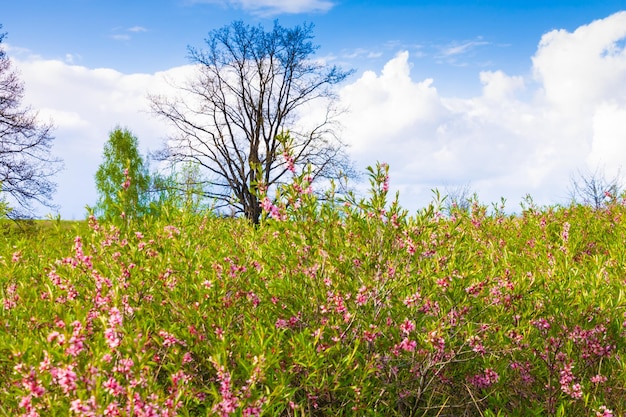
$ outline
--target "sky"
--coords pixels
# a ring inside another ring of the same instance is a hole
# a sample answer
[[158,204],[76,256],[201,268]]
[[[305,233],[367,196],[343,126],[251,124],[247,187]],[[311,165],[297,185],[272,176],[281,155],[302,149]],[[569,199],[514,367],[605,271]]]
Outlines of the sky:
[[[39,112],[39,120],[55,124],[53,153],[64,160],[64,170],[57,175],[56,213],[65,219],[82,219],[97,200],[94,178],[108,134],[118,126],[128,128],[138,139],[143,154],[160,149],[172,128],[150,113],[147,94],[175,94],[168,81],[182,81],[193,75],[187,47],[201,48],[208,33],[237,20],[270,28],[275,20],[288,28],[305,22],[314,24],[314,41],[319,47],[314,58],[355,72],[336,88],[341,105],[349,109],[340,119],[348,153],[359,172],[378,161],[390,164],[390,190],[400,192],[400,204],[412,213],[430,202],[435,188],[445,192],[467,188],[486,204],[506,198],[509,211],[516,211],[527,194],[539,205],[568,204],[572,177],[600,170],[608,179],[619,175],[626,159],[626,0],[523,1],[513,0],[436,1],[334,0],[24,0],[3,2],[0,21],[7,36],[2,44],[25,86],[24,104]],[[43,217],[51,211],[43,208],[37,213]]]

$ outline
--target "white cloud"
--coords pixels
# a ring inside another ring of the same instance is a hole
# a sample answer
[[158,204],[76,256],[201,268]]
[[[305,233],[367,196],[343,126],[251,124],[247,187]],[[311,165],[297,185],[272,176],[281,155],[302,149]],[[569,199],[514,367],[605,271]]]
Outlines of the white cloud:
[[616,44],[626,37],[626,12],[621,12],[578,28],[572,33],[562,30],[556,30],[543,35],[538,50],[533,59],[533,67],[535,78],[543,84],[542,93],[547,100],[562,108],[573,111],[580,110],[586,111],[598,102],[615,95],[614,89],[619,81],[626,85],[626,52]]
[[146,32],[149,30],[144,27],[140,26],[135,26],[124,29],[120,27],[113,28],[113,32],[122,32],[120,33],[115,33],[109,36],[112,39],[118,41],[128,41],[132,38],[131,34]]
[[368,59],[374,59],[382,57],[382,52],[376,51],[372,51],[363,48],[359,48],[349,53],[344,53],[341,58],[348,59],[362,58],[364,57]]
[[614,101],[609,103],[605,103],[599,106],[595,112],[593,118],[593,137],[590,154],[588,160],[590,166],[601,168],[609,178],[614,178],[626,164],[626,106],[620,105]]
[[[575,32],[554,31],[544,35],[533,58],[533,79],[526,80],[521,76],[510,76],[501,71],[479,73],[479,78],[483,86],[482,94],[468,99],[441,96],[434,87],[434,80],[411,80],[408,52],[403,52],[387,63],[380,75],[368,71],[342,90],[342,100],[353,112],[344,119],[346,139],[352,144],[352,153],[360,164],[374,164],[376,160],[390,162],[393,185],[405,194],[401,198],[406,206],[414,207],[426,203],[433,187],[443,188],[470,182],[484,200],[496,202],[502,195],[515,203],[528,192],[543,204],[565,202],[570,175],[577,169],[602,164],[610,174],[626,162],[626,61],[626,53],[620,43],[626,36],[626,13],[620,13],[579,28]],[[447,53],[461,53],[467,49],[462,45]]]
[[477,47],[487,45],[490,43],[485,41],[475,40],[477,41],[467,41],[460,44],[456,44],[442,48],[441,52],[441,56],[446,57],[457,55],[464,54]]
[[[432,188],[469,184],[483,201],[497,201],[502,195],[508,199],[512,210],[527,192],[540,204],[566,203],[570,176],[578,169],[601,167],[612,173],[625,163],[626,157],[626,56],[622,42],[626,35],[626,13],[619,13],[570,31],[554,31],[544,35],[532,60],[531,77],[507,74],[501,71],[487,71],[477,74],[476,81],[482,83],[482,93],[470,98],[443,96],[435,87],[446,80],[412,78],[409,52],[401,52],[387,63],[379,74],[368,70],[339,91],[341,103],[351,108],[344,118],[343,138],[351,145],[349,151],[361,169],[378,161],[390,163],[392,188],[401,190],[401,204],[413,210],[430,201]],[[158,149],[169,128],[149,113],[146,93],[171,91],[165,79],[181,80],[190,75],[192,67],[180,67],[158,74],[123,74],[111,69],[93,69],[32,56],[15,61],[26,87],[26,102],[41,112],[42,119],[53,118],[57,126],[55,153],[65,159],[66,169],[58,178],[60,186],[56,201],[62,204],[62,217],[82,218],[84,205],[95,203],[93,176],[100,162],[102,148],[111,129],[118,125],[128,127],[138,138],[143,151]]]
[[501,101],[514,96],[516,92],[523,89],[525,85],[523,77],[519,76],[510,77],[501,71],[497,71],[493,72],[489,71],[480,72],[480,80],[483,85],[483,95],[485,99],[496,101]]
[[84,218],[85,213],[84,206],[95,204],[96,194],[94,184],[94,175],[101,161],[102,150],[111,130],[118,126],[127,127],[138,138],[142,153],[158,149],[167,135],[167,126],[150,114],[147,94],[171,91],[165,78],[185,79],[190,72],[190,66],[175,68],[163,73],[151,74],[123,74],[111,69],[91,69],[54,60],[45,60],[36,57],[23,60],[16,60],[15,64],[26,87],[24,103],[39,111],[40,120],[46,122],[50,119],[55,126],[55,140],[53,152],[64,160],[65,168],[57,177],[58,188],[55,200],[61,207],[61,213],[64,218]]
[[131,37],[129,35],[125,34],[113,34],[115,35],[111,35],[110,38],[120,41],[126,41],[131,39]]
[[243,9],[259,15],[297,14],[301,13],[318,12],[326,12],[332,8],[336,3],[328,0],[188,0],[190,4],[204,3],[221,4]]
[[147,30],[145,27],[139,26],[135,26],[128,28],[128,31],[131,32],[138,33],[143,32],[147,32]]
[[[347,139],[356,153],[366,153],[391,137],[397,137],[402,142],[412,139],[408,137],[402,138],[406,133],[415,131],[425,124],[435,125],[445,112],[431,78],[415,84],[410,78],[410,66],[408,62],[409,52],[402,52],[385,65],[380,76],[371,71],[367,71],[354,83],[343,88],[341,96],[344,105],[350,109],[344,121]],[[397,143],[398,148],[406,143]]]

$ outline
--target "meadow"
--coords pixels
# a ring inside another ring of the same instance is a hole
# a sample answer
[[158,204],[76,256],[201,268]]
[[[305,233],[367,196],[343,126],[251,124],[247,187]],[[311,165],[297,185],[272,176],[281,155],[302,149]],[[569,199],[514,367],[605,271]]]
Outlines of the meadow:
[[313,196],[303,176],[284,190],[278,202],[263,201],[265,214],[258,228],[243,220],[178,210],[165,210],[159,217],[101,222],[94,217],[72,225],[58,222],[22,230],[3,224],[0,245],[0,416],[535,416],[623,416],[626,412],[625,328],[626,206],[621,198],[612,198],[600,211],[587,206],[535,207],[529,199],[518,215],[507,214],[500,205],[487,206],[475,201],[470,208],[443,212],[438,200],[416,213],[409,214],[389,197],[386,166],[371,169],[371,193],[364,199]]

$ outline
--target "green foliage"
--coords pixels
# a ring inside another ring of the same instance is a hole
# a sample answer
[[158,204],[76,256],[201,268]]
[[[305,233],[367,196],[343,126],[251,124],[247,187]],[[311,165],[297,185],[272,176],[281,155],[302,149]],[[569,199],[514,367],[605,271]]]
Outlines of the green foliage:
[[211,208],[206,206],[205,189],[206,182],[202,175],[198,166],[190,162],[186,162],[181,165],[179,169],[174,171],[168,175],[152,174],[152,188],[156,195],[153,199],[150,209],[151,214],[158,216],[166,214],[166,212],[173,214],[182,212],[191,213],[198,213]]
[[[10,213],[11,209],[8,203],[4,197],[0,195],[0,219],[5,219],[9,213]],[[2,185],[0,182],[0,192],[2,188]]]
[[96,186],[99,196],[94,211],[99,217],[104,217],[108,219],[117,218],[123,216],[131,218],[140,217],[148,212],[150,196],[150,177],[143,158],[139,152],[137,138],[127,129],[117,128],[111,132],[103,151],[103,160],[95,175]]
[[247,416],[354,415],[411,416],[497,416],[624,415],[626,376],[623,368],[626,256],[622,247],[626,236],[626,205],[616,200],[600,210],[585,206],[537,208],[532,204],[519,216],[507,215],[500,205],[491,210],[474,200],[470,209],[443,215],[439,196],[427,207],[411,216],[388,198],[388,168],[382,163],[370,170],[371,190],[368,198],[320,199],[308,191],[307,170],[280,190],[278,199],[263,201],[264,214],[258,227],[243,219],[220,218],[181,210],[175,216],[147,217],[123,226],[90,218],[82,229],[55,227],[33,238],[15,234],[0,239],[0,415],[19,415],[34,412],[44,415],[102,414],[109,408],[119,409],[122,416],[143,414]]

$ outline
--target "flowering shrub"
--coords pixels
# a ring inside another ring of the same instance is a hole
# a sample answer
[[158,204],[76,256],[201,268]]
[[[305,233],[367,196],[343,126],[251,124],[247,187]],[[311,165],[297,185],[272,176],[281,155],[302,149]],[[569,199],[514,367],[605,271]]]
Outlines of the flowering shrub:
[[625,208],[617,201],[601,211],[580,207],[528,209],[516,217],[475,204],[471,210],[440,214],[437,202],[411,216],[387,198],[389,178],[385,164],[371,169],[372,189],[368,199],[350,197],[320,201],[311,193],[305,174],[281,191],[281,199],[262,201],[267,214],[258,229],[242,220],[182,213],[173,218],[121,219],[102,224],[94,217],[70,230],[49,229],[27,237],[16,233],[0,239],[0,415],[139,416],[213,415],[220,416],[373,415],[493,416],[558,415],[624,416],[626,375],[621,361],[625,351],[624,250],[626,233]]

